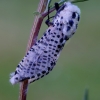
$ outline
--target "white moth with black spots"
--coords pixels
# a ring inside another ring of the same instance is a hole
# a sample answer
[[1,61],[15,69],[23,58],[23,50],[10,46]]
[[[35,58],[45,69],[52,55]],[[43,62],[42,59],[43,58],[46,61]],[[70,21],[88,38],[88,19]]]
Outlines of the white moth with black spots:
[[54,17],[52,23],[41,38],[35,43],[27,53],[20,63],[18,65],[15,72],[12,73],[10,78],[10,82],[13,84],[24,81],[24,80],[28,79],[28,82],[31,83],[43,77],[49,73],[54,67],[55,66],[61,52],[65,44],[65,42],[71,38],[71,37],[76,31],[80,17],[80,10],[77,6],[72,4],[69,2],[65,2],[59,9],[57,8],[58,9],[55,16]]

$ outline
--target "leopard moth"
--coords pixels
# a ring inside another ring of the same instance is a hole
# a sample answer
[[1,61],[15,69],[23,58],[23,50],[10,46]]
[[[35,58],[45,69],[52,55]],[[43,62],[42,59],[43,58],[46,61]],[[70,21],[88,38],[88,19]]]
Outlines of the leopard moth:
[[28,79],[28,83],[31,83],[43,77],[49,73],[53,69],[56,64],[62,49],[63,49],[64,46],[66,41],[68,41],[71,37],[76,31],[80,18],[80,9],[75,5],[69,2],[65,2],[63,5],[56,9],[57,11],[53,19],[52,23],[44,33],[42,37],[37,41],[36,41],[35,45],[33,45],[24,57],[20,62],[17,67],[15,71],[16,72],[11,73],[10,78],[10,80],[11,84],[15,84],[19,82],[21,82],[27,79]]

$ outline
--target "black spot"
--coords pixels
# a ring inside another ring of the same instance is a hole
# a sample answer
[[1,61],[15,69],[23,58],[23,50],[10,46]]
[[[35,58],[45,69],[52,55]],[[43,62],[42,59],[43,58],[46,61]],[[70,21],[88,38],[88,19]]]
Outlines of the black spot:
[[19,68],[21,66],[19,65],[16,67]]
[[40,42],[40,40],[37,41]]
[[74,13],[73,11],[72,18],[75,19],[76,15],[75,11]]
[[36,81],[37,80],[34,80],[29,83],[32,83]]
[[61,38],[60,41],[61,44],[63,42],[63,38]]
[[29,73],[33,74],[35,73],[31,72]]
[[59,30],[59,28],[55,28],[58,30]]
[[76,34],[74,33],[76,32],[72,33],[72,35]]
[[48,71],[50,71],[50,67],[48,67]]
[[27,55],[24,56],[27,57]]
[[41,58],[40,60],[39,58],[37,62],[40,64],[41,62]]
[[39,73],[37,74],[38,78],[41,74]]
[[52,44],[49,44],[49,46],[52,46]]
[[55,31],[54,34],[56,34]]
[[29,70],[27,70],[27,73],[29,73]]
[[33,44],[36,46],[37,44],[38,43]]
[[50,73],[48,72],[45,74],[48,75]]
[[65,44],[62,44],[62,46],[63,48]]
[[47,55],[50,57],[51,57],[51,55]]
[[56,48],[56,45],[54,45],[54,48]]
[[46,68],[44,67],[46,66],[42,65],[43,68]]
[[60,38],[60,35],[57,35],[57,38]]
[[51,52],[51,50],[48,51]]
[[37,65],[38,66],[40,66],[39,62]]
[[48,32],[52,31],[50,30],[52,29],[48,29]]
[[50,71],[52,71],[53,68],[52,67]]
[[15,71],[15,76],[17,73],[17,71]]
[[56,50],[57,54],[59,51],[60,50]]
[[58,45],[58,48],[61,48],[61,45]]
[[43,60],[48,60],[45,58],[43,58]]
[[39,71],[39,68],[36,68],[37,71]]
[[48,46],[48,43],[44,42],[43,44],[46,46]]
[[55,25],[52,26],[55,27]]
[[52,38],[51,41],[54,41]]
[[49,49],[52,49],[50,46]]
[[53,66],[53,62],[51,62],[51,66]]
[[44,60],[42,63],[46,64],[46,62]]
[[43,72],[42,70],[42,74],[45,74],[46,73],[45,69]]
[[18,80],[18,77],[17,77],[14,79]]
[[63,32],[62,35],[63,36],[64,36]]
[[44,36],[48,35],[46,34],[45,32]]
[[51,53],[54,54],[54,52]]
[[53,50],[55,51],[54,47]]
[[61,19],[63,19],[63,16],[61,16]]
[[38,80],[39,80],[39,78],[35,79]]
[[43,75],[42,75],[41,78],[45,76]]
[[59,31],[61,31],[61,28],[59,28]]
[[55,41],[55,43],[58,43],[58,41]]
[[55,36],[56,35],[51,36],[54,38]]
[[62,24],[59,25],[62,26]]
[[77,18],[78,22],[80,20],[80,16],[78,14],[78,20]]
[[26,54],[29,55],[29,53]]
[[69,40],[69,37],[68,36],[64,36],[66,37],[63,39],[68,40]]
[[48,58],[48,61],[50,61],[50,58]]
[[44,55],[43,55],[43,57],[48,57]]
[[76,30],[78,26],[78,25],[77,23],[76,26]]
[[57,55],[58,54],[54,54],[55,58]]
[[57,26],[59,26],[59,23],[57,23]]
[[72,28],[69,26],[67,26],[67,32]]
[[73,20],[69,20],[69,25],[72,27],[74,23]]
[[43,39],[43,37],[40,38]]
[[33,64],[33,66],[36,66],[36,64]]
[[35,78],[34,74],[31,78]]
[[34,70],[33,66],[31,69]]
[[30,61],[29,66],[32,66],[33,63],[31,62]]
[[44,51],[44,53],[47,53],[47,51]]

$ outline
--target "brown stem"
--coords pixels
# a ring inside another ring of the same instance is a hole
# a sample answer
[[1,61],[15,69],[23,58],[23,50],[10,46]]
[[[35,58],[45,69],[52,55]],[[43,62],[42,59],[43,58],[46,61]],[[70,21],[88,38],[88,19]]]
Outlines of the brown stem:
[[[34,46],[35,41],[36,42],[39,31],[42,23],[43,19],[42,17],[36,16],[33,24],[31,32],[30,37],[27,48],[26,52],[30,49],[33,44]],[[29,80],[26,80],[20,84],[20,89],[19,100],[26,100],[27,95],[28,81]],[[40,2],[38,6],[38,12],[43,13],[46,7],[47,3],[48,0],[40,0]]]

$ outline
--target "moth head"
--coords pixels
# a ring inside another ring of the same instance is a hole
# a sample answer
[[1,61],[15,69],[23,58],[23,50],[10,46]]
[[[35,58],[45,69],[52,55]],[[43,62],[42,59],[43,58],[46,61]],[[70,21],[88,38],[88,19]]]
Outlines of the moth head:
[[80,8],[79,10],[78,6],[75,5],[70,2],[66,2],[63,4],[65,12],[69,10],[69,11],[78,13],[80,16]]

